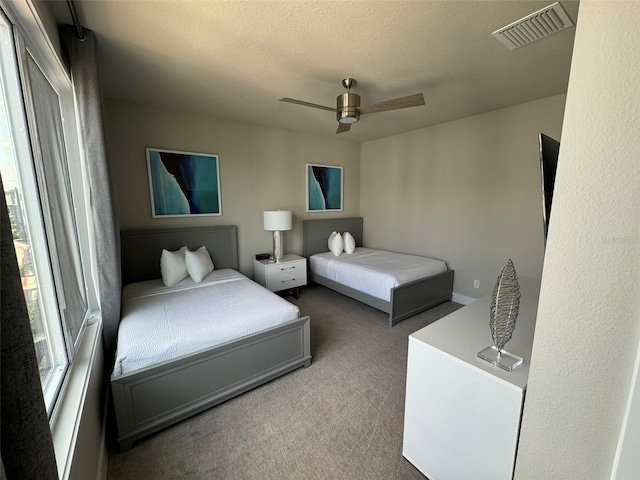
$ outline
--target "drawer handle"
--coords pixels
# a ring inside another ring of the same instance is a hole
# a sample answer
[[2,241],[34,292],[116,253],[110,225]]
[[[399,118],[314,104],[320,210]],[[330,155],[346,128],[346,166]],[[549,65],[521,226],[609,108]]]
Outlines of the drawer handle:
[[281,267],[280,270],[283,271],[291,269],[295,269],[296,267],[294,266],[290,266],[292,267]]
[[281,280],[281,283],[286,283],[296,281],[296,280],[297,279],[293,278],[289,280]]

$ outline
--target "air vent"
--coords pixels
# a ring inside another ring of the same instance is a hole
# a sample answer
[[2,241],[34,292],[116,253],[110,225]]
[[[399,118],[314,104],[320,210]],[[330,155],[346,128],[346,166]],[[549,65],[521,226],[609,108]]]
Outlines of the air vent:
[[557,2],[545,8],[544,8],[492,33],[498,40],[511,50],[524,46],[534,41],[539,40],[567,28],[573,26],[573,23],[560,4]]

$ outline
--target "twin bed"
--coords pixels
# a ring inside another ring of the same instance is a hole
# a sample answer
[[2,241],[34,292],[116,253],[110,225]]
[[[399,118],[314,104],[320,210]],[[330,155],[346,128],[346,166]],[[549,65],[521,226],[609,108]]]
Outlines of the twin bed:
[[[129,450],[134,441],[300,367],[311,365],[309,316],[300,316],[297,307],[238,273],[237,244],[237,230],[234,225],[196,228],[135,231],[122,231],[121,236],[123,283],[123,301],[116,356],[111,382],[120,450]],[[199,284],[187,278],[172,287],[165,287],[160,279],[160,257],[163,249],[176,250],[186,245],[192,251],[205,245],[216,268]]]
[[[126,451],[139,439],[300,367],[311,365],[309,316],[301,316],[297,307],[259,285],[238,272],[237,231],[235,225],[175,229],[128,231],[121,232],[122,271],[124,288],[116,356],[111,382],[120,450]],[[308,258],[310,279],[389,314],[389,326],[430,307],[451,299],[453,274],[443,262],[428,258],[362,248],[362,217],[333,219],[303,221],[303,255]],[[196,284],[189,277],[167,288],[160,279],[160,257],[163,249],[174,251],[186,246],[193,251],[205,245],[216,268]],[[337,257],[328,252],[327,239],[333,231],[352,233],[357,247],[355,252]],[[396,275],[390,280],[386,271],[391,265]]]
[[[362,242],[363,219],[358,217],[311,220],[303,220],[303,255],[309,260],[309,280],[348,296],[389,314],[388,320],[390,328],[400,321],[443,302],[451,300],[453,284],[453,270],[449,270],[445,262],[427,257],[361,248]],[[336,257],[328,251],[327,241],[333,231],[341,233],[349,232],[355,238],[356,250],[351,254],[344,253]]]

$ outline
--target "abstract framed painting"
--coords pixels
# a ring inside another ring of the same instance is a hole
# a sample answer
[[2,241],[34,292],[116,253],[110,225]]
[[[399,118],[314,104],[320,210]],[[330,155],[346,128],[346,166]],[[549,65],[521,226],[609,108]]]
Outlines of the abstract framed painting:
[[222,216],[221,203],[219,165],[219,157],[214,154],[208,154],[147,148],[146,150],[151,199],[152,217],[157,218],[189,216]]
[[333,211],[343,211],[343,167],[312,164],[306,164],[306,212]]

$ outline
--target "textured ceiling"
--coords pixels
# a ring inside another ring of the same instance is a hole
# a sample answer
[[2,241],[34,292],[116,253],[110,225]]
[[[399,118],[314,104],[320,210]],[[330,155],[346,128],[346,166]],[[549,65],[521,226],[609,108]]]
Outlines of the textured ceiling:
[[[490,34],[495,30],[549,5],[552,1],[281,1],[159,0],[151,1],[75,0],[82,25],[94,31],[98,41],[100,77],[104,96],[164,107],[201,112],[220,117],[325,136],[335,137],[337,124],[334,113],[277,101],[284,96],[333,107],[339,94],[345,92],[340,81],[349,75],[359,82],[354,92],[360,94],[364,105],[423,91],[426,106],[366,115],[346,133],[338,134],[340,139],[359,143],[566,92],[575,26],[511,52]],[[71,23],[65,1],[50,2],[58,23]],[[574,23],[577,17],[578,1],[561,1]]]

